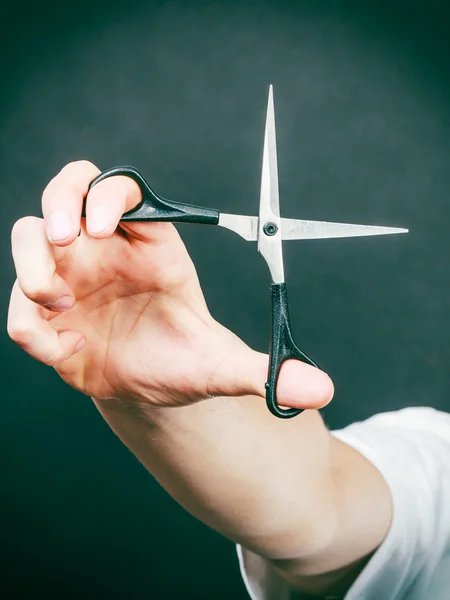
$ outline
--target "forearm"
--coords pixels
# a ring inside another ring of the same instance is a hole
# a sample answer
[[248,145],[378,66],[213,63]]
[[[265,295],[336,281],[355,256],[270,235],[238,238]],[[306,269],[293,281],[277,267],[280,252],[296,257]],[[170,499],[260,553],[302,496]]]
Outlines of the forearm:
[[306,411],[296,418],[288,421],[274,418],[267,410],[260,397],[216,398],[185,407],[156,409],[129,401],[96,401],[99,410],[115,432],[170,494],[192,514],[229,538],[269,558],[282,559],[314,554],[327,543],[334,530],[335,509],[334,484],[331,474],[330,445],[331,437],[317,411]]
[[291,420],[276,419],[267,410],[261,398],[248,396],[241,398],[216,398],[185,407],[156,409],[130,401],[96,401],[99,410],[115,432],[170,494],[193,515],[230,539],[266,558],[292,586],[309,593],[344,593],[372,553],[385,537],[392,515],[391,496],[385,481],[376,468],[354,449],[336,439],[326,428],[318,411],[310,410]]

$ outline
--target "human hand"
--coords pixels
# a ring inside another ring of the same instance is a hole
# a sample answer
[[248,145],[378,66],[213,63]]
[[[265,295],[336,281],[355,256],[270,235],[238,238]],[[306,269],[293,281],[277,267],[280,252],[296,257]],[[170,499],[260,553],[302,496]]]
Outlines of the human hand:
[[[42,200],[43,219],[25,216],[13,226],[12,247],[17,276],[12,292],[8,320],[8,330],[11,338],[36,359],[55,368],[61,377],[74,388],[97,399],[132,399],[160,407],[185,405],[213,396],[265,395],[264,385],[267,374],[268,356],[253,351],[237,337],[214,320],[208,311],[193,264],[175,228],[169,223],[119,223],[121,215],[136,206],[142,200],[137,183],[126,177],[110,178],[96,185],[86,197],[90,182],[100,173],[96,166],[86,160],[67,164],[45,189]],[[278,385],[279,404],[297,408],[319,408],[331,399],[334,387],[326,374],[299,361],[288,361],[283,366]],[[86,200],[86,220],[80,218],[85,196]]]

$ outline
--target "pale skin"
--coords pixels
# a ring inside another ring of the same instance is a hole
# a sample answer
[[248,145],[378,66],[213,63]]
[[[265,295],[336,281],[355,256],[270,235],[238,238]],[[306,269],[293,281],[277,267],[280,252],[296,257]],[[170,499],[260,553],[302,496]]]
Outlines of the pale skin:
[[213,319],[207,308],[194,266],[175,228],[169,223],[118,223],[121,215],[138,204],[141,196],[135,183],[124,177],[111,178],[95,186],[86,197],[86,222],[80,216],[90,182],[100,171],[86,160],[67,164],[45,189],[42,199],[43,219],[27,216],[13,225],[12,247],[17,279],[12,290],[7,329],[12,339],[34,358],[54,368],[67,383],[92,399],[112,429],[170,494],[193,515],[232,540],[266,558],[293,587],[317,596],[344,593],[388,532],[392,516],[392,500],[387,485],[375,467],[353,449],[336,439],[326,428],[317,409],[327,404],[333,396],[333,385],[326,373],[298,361],[287,361],[281,371],[277,398],[283,406],[307,409],[291,421],[276,419],[265,408],[264,389],[269,357],[255,351]]

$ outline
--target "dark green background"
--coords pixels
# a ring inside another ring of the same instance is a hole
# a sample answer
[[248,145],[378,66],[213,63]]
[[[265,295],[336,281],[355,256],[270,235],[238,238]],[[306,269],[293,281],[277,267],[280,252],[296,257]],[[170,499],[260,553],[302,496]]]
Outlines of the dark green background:
[[[1,33],[0,164],[2,286],[0,296],[4,324],[13,271],[9,245],[10,227],[19,216],[40,213],[40,194],[48,180],[69,160],[88,158],[103,168],[123,163],[138,166],[162,196],[243,214],[257,213],[264,118],[268,85],[274,83],[278,141],[281,207],[283,216],[409,227],[409,236],[285,243],[285,260],[294,331],[301,345],[334,379],[337,394],[324,416],[332,428],[380,411],[425,404],[448,410],[449,370],[449,286],[450,108],[448,15],[440,2],[187,2],[61,2],[48,1],[2,7]],[[169,498],[111,433],[89,400],[64,385],[53,371],[32,360],[10,342],[3,327],[0,349],[2,372],[0,428],[2,551],[0,591],[4,597],[91,598],[246,598],[232,545],[190,517]],[[261,351],[268,347],[269,305],[269,272],[254,246],[215,228],[185,226],[180,229],[195,260],[212,314]]]

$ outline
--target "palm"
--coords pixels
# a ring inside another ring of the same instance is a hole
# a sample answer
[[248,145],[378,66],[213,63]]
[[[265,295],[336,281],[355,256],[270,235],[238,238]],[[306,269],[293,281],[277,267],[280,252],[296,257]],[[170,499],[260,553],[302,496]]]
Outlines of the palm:
[[207,393],[207,383],[215,364],[210,359],[212,333],[217,335],[218,327],[209,314],[202,295],[194,267],[174,227],[168,224],[151,224],[155,233],[152,243],[129,237],[121,229],[107,240],[94,240],[83,234],[69,247],[56,249],[57,271],[73,290],[77,301],[73,309],[58,315],[49,311],[47,315],[58,332],[66,329],[82,331],[88,341],[83,351],[58,364],[56,368],[65,381],[85,393],[98,398],[118,397],[126,395],[132,385],[135,398],[142,391],[142,398],[158,404],[175,404],[199,399]]

